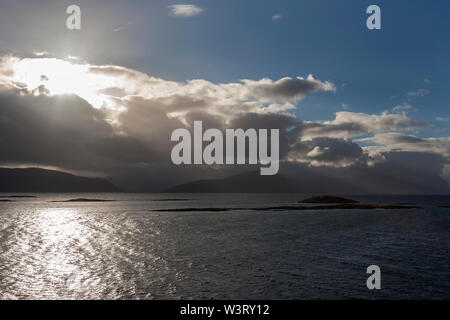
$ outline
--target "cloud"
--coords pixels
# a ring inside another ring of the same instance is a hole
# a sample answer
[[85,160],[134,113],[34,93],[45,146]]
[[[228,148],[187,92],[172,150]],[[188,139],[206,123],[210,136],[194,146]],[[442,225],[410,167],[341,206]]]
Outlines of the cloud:
[[424,122],[414,120],[403,114],[395,114],[385,111],[380,114],[370,114],[350,112],[346,112],[342,111],[335,114],[336,115],[335,120],[324,122],[324,124],[333,125],[342,125],[352,123],[360,124],[366,132],[379,132],[397,130],[403,130],[408,131],[429,128],[430,126]]
[[321,137],[308,140],[303,140],[295,144],[291,149],[288,156],[289,161],[305,163],[315,166],[345,167],[364,162],[365,157],[362,148],[357,144],[347,139],[341,139],[335,138]]
[[171,14],[177,17],[192,17],[198,15],[205,10],[203,10],[203,9],[191,4],[179,4],[175,5],[171,5],[167,7],[171,10]]
[[44,51],[34,50],[33,53],[36,57],[42,57],[47,56],[50,54],[47,51],[43,50]]
[[[335,113],[335,119],[328,121],[309,121],[297,119],[292,111],[308,95],[321,92],[333,92],[337,89],[333,83],[316,79],[312,76],[275,79],[244,80],[226,83],[215,83],[202,79],[172,81],[148,75],[137,70],[111,65],[92,65],[82,62],[43,58],[22,59],[11,56],[0,56],[0,165],[32,165],[61,168],[74,172],[94,172],[103,176],[111,176],[125,186],[133,186],[135,190],[159,191],[171,185],[197,179],[221,177],[252,168],[245,166],[173,166],[170,160],[170,152],[173,144],[170,140],[171,132],[178,128],[190,128],[195,120],[202,120],[205,128],[217,128],[223,131],[227,128],[280,129],[280,157],[283,165],[293,164],[313,168],[333,168],[341,170],[360,170],[390,162],[396,153],[434,154],[444,165],[450,156],[448,138],[421,138],[407,134],[431,127],[426,123],[412,119],[403,112],[372,114],[343,111]],[[425,157],[430,165],[436,165],[435,161]],[[444,170],[442,165],[434,170]]]
[[13,77],[15,72],[14,68],[21,60],[20,58],[12,56],[13,55],[0,55],[0,85],[2,81],[4,86],[5,85],[11,85],[14,81]]
[[[152,176],[152,182],[146,182],[146,188],[162,188],[161,183],[170,183],[172,178],[212,176],[212,171],[202,168],[174,168],[170,161],[170,152],[173,145],[170,141],[170,133],[177,128],[189,128],[195,120],[203,120],[205,127],[214,127],[223,130],[230,127],[255,128],[280,128],[281,149],[284,157],[289,149],[289,128],[296,124],[295,116],[286,112],[295,108],[295,102],[314,92],[335,90],[331,82],[323,82],[312,77],[283,78],[279,80],[263,79],[218,84],[201,79],[176,82],[150,76],[139,71],[112,65],[91,65],[76,61],[67,61],[56,59],[22,59],[4,55],[0,61],[0,113],[2,124],[1,136],[8,143],[3,143],[0,164],[22,165],[29,164],[81,172],[97,172],[102,175],[119,175],[129,182],[131,171],[138,176]],[[162,176],[164,171],[179,170],[178,176],[163,180]],[[225,167],[220,170],[221,175],[234,169]]]
[[422,138],[412,135],[407,135],[399,133],[380,133],[371,137],[359,139],[358,142],[368,142],[377,144],[366,148],[372,152],[379,152],[377,153],[397,151],[398,152],[410,152],[431,153],[439,155],[445,158],[450,158],[450,137],[428,138]]
[[19,90],[1,90],[0,95],[0,109],[1,121],[0,131],[1,139],[0,162],[4,164],[12,163],[27,163],[53,166],[76,170],[94,170],[100,172],[108,171],[108,168],[119,166],[130,162],[143,161],[151,155],[136,139],[119,134],[107,120],[105,114],[100,110],[95,109],[79,97],[71,95],[55,97],[28,95],[20,94]]
[[124,30],[128,28],[136,23],[135,21],[131,21],[125,24],[120,26],[113,29],[113,32],[119,32]]
[[423,97],[429,94],[431,92],[427,89],[419,89],[415,91],[408,92],[405,94],[409,97]]
[[409,104],[405,103],[397,105],[391,110],[395,111],[399,111],[411,109],[413,107]]
[[[258,80],[250,80],[246,79],[238,82],[216,84],[203,79],[195,79],[182,82],[169,81],[164,79],[153,77],[138,71],[118,66],[104,65],[91,65],[76,61],[68,61],[57,59],[23,59],[7,56],[0,59],[0,81],[4,80],[8,85],[20,86],[31,92],[44,85],[50,95],[69,93],[76,94],[84,99],[97,108],[106,107],[113,109],[120,109],[125,105],[129,97],[138,96],[142,98],[167,104],[180,99],[189,100],[194,99],[196,103],[208,104],[211,111],[219,114],[228,115],[236,113],[255,112],[267,113],[282,112],[294,108],[293,104],[309,94],[322,91],[335,91],[334,84],[328,81],[322,82],[311,75],[307,77],[285,78],[274,80],[266,78]],[[169,107],[174,112],[183,112],[183,107],[174,106]],[[47,78],[44,84],[41,80],[42,76]],[[66,74],[72,75],[69,79]]]
[[269,79],[262,79],[258,81],[244,80],[243,81],[250,90],[249,94],[267,100],[291,100],[293,101],[298,100],[315,91],[329,91],[336,92],[335,84],[327,81],[323,82],[315,79],[311,74],[306,79],[302,77],[292,78],[286,77],[277,81],[273,81]]
[[302,122],[296,129],[300,131],[302,136],[306,138],[325,137],[337,137],[345,139],[358,137],[366,134],[395,131],[412,131],[425,129],[431,127],[429,124],[409,118],[406,114],[390,113],[386,110],[380,114],[374,114],[358,113],[345,111],[335,112],[335,119],[330,121],[315,122],[309,121]]
[[283,18],[283,15],[279,13],[276,14],[275,13],[272,17],[272,20],[277,21],[275,20],[279,20]]

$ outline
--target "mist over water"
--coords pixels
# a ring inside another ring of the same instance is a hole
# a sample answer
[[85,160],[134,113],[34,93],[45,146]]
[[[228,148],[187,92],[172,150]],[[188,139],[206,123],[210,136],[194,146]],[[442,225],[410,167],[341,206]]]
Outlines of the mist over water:
[[[450,299],[450,209],[438,207],[450,204],[450,196],[430,197],[401,196],[397,197],[351,197],[357,200],[372,203],[414,203],[423,209],[383,210],[256,211],[246,210],[207,212],[156,212],[152,210],[168,208],[248,208],[295,204],[306,195],[282,194],[273,195],[261,194],[38,194],[36,198],[17,198],[10,202],[0,202],[0,299],[217,299],[306,299],[329,298]],[[366,286],[366,267],[374,264],[381,267],[381,290],[369,291]],[[72,203],[56,202],[76,198],[113,199],[117,202],[80,202]]]

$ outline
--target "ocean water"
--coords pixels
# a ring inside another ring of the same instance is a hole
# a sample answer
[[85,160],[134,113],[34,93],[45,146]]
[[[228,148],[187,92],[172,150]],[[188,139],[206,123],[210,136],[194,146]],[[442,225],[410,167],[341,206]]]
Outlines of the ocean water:
[[[439,206],[450,205],[450,196],[402,197],[359,196],[351,198],[370,203],[406,203],[418,205],[422,209],[385,210],[255,211],[244,208],[269,207],[294,204],[308,195],[288,194],[37,194],[37,198],[11,198],[11,202],[0,201],[0,299],[354,299],[450,299],[450,209]],[[381,290],[368,290],[366,286],[366,267],[377,264],[381,269]],[[202,211],[162,212],[154,210],[175,208],[241,208],[233,211]],[[114,202],[55,202],[74,198],[114,199]]]

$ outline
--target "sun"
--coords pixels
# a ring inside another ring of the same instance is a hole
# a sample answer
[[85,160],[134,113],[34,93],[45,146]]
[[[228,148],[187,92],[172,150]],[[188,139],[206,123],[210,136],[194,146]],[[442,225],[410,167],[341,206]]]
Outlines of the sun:
[[[105,87],[114,86],[114,79],[110,77],[96,73],[90,72],[90,65],[56,58],[40,58],[36,59],[23,59],[14,65],[14,81],[23,85],[30,91],[34,91],[38,94],[61,95],[64,94],[75,94],[89,102],[93,107],[98,108],[102,107],[108,104],[108,96],[101,92]],[[39,88],[46,89],[38,91]]]

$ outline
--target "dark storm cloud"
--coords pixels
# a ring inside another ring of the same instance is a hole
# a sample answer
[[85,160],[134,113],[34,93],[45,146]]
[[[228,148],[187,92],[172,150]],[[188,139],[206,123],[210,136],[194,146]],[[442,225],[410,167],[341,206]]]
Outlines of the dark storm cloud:
[[[261,128],[268,129],[275,128],[280,130],[280,154],[283,166],[289,163],[303,165],[319,167],[323,170],[348,175],[348,180],[356,179],[352,172],[372,172],[378,168],[381,177],[383,171],[394,173],[396,167],[405,167],[405,162],[420,164],[419,167],[433,168],[433,177],[444,168],[446,158],[442,155],[429,156],[431,151],[444,151],[436,149],[437,145],[442,145],[442,141],[421,139],[413,136],[389,135],[378,135],[374,137],[380,144],[389,142],[392,147],[399,144],[403,147],[414,145],[418,152],[415,158],[403,153],[394,154],[395,150],[378,150],[383,156],[383,161],[371,167],[367,166],[368,156],[359,145],[347,139],[328,137],[304,138],[305,131],[311,133],[311,127],[323,130],[321,134],[334,135],[339,131],[359,132],[363,129],[356,124],[324,125],[320,123],[302,123],[289,114],[253,113],[234,114],[226,118],[221,114],[216,114],[205,105],[198,107],[194,100],[177,97],[153,100],[135,97],[122,101],[127,109],[120,113],[115,124],[111,124],[114,120],[108,118],[108,113],[94,108],[84,100],[74,95],[55,96],[51,97],[43,95],[37,96],[15,89],[0,91],[0,163],[4,165],[17,165],[28,164],[59,167],[70,171],[93,172],[113,177],[113,181],[135,190],[157,191],[178,183],[201,179],[221,177],[252,169],[248,166],[221,166],[220,169],[203,166],[173,166],[170,161],[170,152],[173,145],[170,141],[170,135],[175,128],[190,128],[194,120],[203,120],[205,129],[211,127],[223,130],[227,128]],[[175,112],[181,110],[185,112],[183,118],[169,116],[168,111]]]
[[2,122],[0,129],[0,139],[1,143],[0,160],[2,164],[26,163],[60,167],[75,170],[98,170],[103,173],[109,167],[148,159],[149,154],[136,139],[116,134],[112,127],[105,119],[105,114],[93,108],[87,102],[76,96],[66,96],[50,97],[44,96],[22,95],[16,90],[3,91],[0,94],[0,111]]

